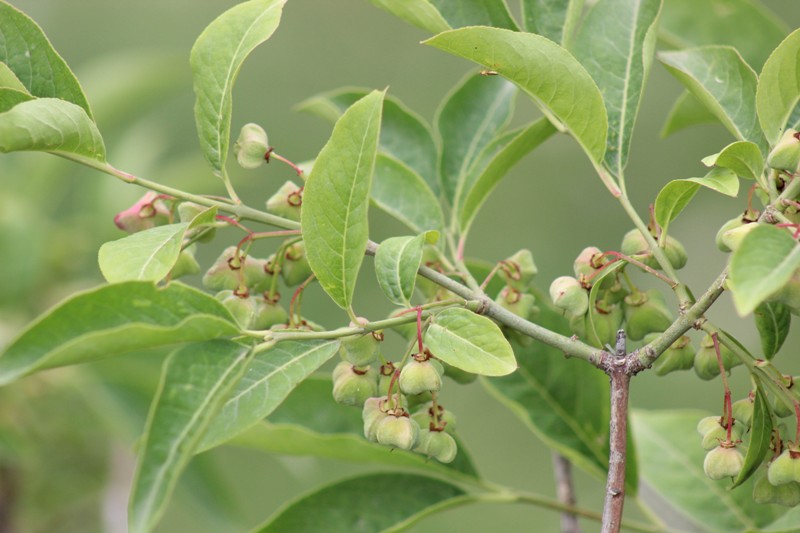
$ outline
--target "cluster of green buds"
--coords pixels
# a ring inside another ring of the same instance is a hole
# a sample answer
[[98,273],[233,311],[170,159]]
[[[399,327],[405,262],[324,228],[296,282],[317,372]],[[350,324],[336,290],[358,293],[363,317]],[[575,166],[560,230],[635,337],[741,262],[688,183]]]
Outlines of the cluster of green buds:
[[[506,283],[496,296],[495,302],[507,310],[525,319],[535,319],[541,310],[536,306],[536,297],[531,291],[531,283],[538,271],[531,252],[527,249],[523,249],[498,263],[497,275]],[[515,330],[504,329],[505,335],[521,344],[526,345],[532,342],[531,338],[520,334]]]

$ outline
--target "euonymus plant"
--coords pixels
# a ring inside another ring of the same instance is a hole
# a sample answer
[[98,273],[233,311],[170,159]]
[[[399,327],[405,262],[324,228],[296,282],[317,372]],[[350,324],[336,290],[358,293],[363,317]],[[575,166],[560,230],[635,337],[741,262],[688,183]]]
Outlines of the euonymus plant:
[[[227,196],[174,188],[114,166],[81,85],[35,22],[7,2],[0,2],[0,152],[37,151],[60,156],[144,190],[133,206],[119,205],[114,224],[127,235],[100,246],[97,261],[107,284],[70,295],[23,330],[0,355],[0,383],[6,385],[44,370],[157,349],[169,349],[136,453],[138,460],[129,498],[129,531],[153,531],[195,454],[226,444],[385,465],[385,472],[356,476],[312,491],[267,517],[256,531],[396,531],[450,507],[487,502],[527,503],[565,513],[564,530],[576,531],[575,516],[600,522],[604,531],[798,531],[800,523],[800,393],[775,359],[800,308],[800,31],[791,32],[753,0],[522,0],[518,18],[502,0],[372,0],[373,4],[431,34],[422,44],[474,63],[468,75],[448,93],[430,124],[384,89],[341,89],[308,99],[299,108],[331,121],[330,140],[304,163],[293,163],[271,145],[263,124],[232,124],[233,86],[246,58],[278,29],[285,0],[249,0],[222,12],[198,37],[189,55],[196,99],[194,114],[200,149]],[[553,280],[536,279],[535,250],[526,242],[510,258],[472,258],[466,253],[476,216],[508,169],[555,135],[567,135],[579,145],[609,196],[631,220],[618,248],[574,250],[574,269]],[[457,431],[456,414],[448,408],[448,391],[478,379],[558,454],[561,467],[570,463],[607,481],[602,515],[575,505],[568,473],[560,477],[567,491],[556,498],[498,484],[481,477]],[[705,175],[670,180],[648,205],[631,205],[625,171],[640,102],[654,58],[686,88],[667,118],[666,135],[702,122],[720,122],[733,138],[703,160]],[[669,228],[702,187],[729,197],[730,220],[719,228],[716,245],[730,260],[709,287],[690,287],[680,279],[688,254]],[[643,371],[662,375],[691,370],[724,398],[719,412],[705,418],[684,412],[627,412],[630,381]],[[723,291],[731,291],[736,312],[755,321],[762,343],[748,347],[705,317]],[[233,164],[261,174],[277,164],[288,164],[297,177],[282,184],[265,179],[266,199],[240,197],[228,171]],[[363,262],[373,261],[378,284],[395,309],[388,318],[353,303]],[[639,499],[651,523],[623,520],[623,503],[637,494],[640,478],[667,503],[654,507]],[[368,210],[381,209],[407,227],[405,232],[378,242],[370,240]],[[302,300],[309,290],[323,290],[342,311],[335,318],[318,316]],[[513,121],[515,99],[529,100],[543,115],[532,122]],[[734,367],[749,375],[750,389],[732,391],[727,378]],[[194,256],[199,248],[217,246],[218,259],[205,265]],[[180,277],[201,273],[197,288],[180,282]],[[259,258],[255,243],[273,251]],[[403,349],[386,348],[392,336]],[[742,20],[755,29],[741,35]]]

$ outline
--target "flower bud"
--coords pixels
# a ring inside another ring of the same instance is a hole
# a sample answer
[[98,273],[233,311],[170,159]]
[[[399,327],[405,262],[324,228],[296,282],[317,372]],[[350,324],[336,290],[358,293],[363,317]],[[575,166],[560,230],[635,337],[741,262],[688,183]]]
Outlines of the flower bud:
[[160,198],[156,192],[148,192],[129,208],[117,214],[114,219],[115,225],[120,229],[129,233],[134,233],[162,225],[168,224],[170,220],[170,210],[164,200]]
[[704,462],[704,470],[706,474],[710,479],[717,480],[737,476],[741,470],[744,464],[744,459],[741,453],[736,446],[717,446],[706,454]]
[[800,133],[793,129],[789,128],[784,131],[781,138],[770,152],[767,158],[768,167],[778,170],[785,170],[793,173],[797,171],[800,164]]
[[425,455],[430,458],[433,458],[442,463],[450,463],[455,459],[457,452],[457,444],[451,435],[445,432],[441,431],[422,429],[419,434],[418,443],[414,449],[415,452]]
[[407,395],[416,395],[425,392],[437,391],[441,389],[442,382],[440,373],[430,361],[426,360],[419,361],[413,358],[404,365],[399,376],[399,385],[402,392]]
[[275,194],[270,197],[266,203],[267,211],[281,217],[292,220],[299,221],[301,209],[303,188],[297,186],[291,181],[286,181]]
[[253,123],[248,123],[241,128],[240,133],[234,145],[234,152],[239,163],[244,169],[253,169],[257,168],[265,163],[265,157],[269,149],[268,138],[266,133],[262,127]]
[[205,274],[202,281],[203,285],[212,290],[234,290],[242,288],[251,288],[256,286],[265,278],[266,274],[263,269],[264,261],[247,256],[236,255],[236,247],[232,246],[225,249]]
[[624,310],[626,322],[626,333],[631,340],[639,340],[649,333],[665,331],[671,324],[673,319],[662,293],[654,288],[644,292],[637,291],[627,296],[624,300]]
[[501,262],[498,275],[506,281],[507,285],[521,292],[525,290],[528,286],[533,277],[537,274],[538,270],[533,260],[531,252],[525,248],[517,252],[513,255]]
[[[365,366],[371,364],[379,358],[380,354],[380,343],[383,337],[382,333],[378,332],[369,332],[360,336],[347,338],[341,342],[339,352],[342,359],[356,366]],[[359,317],[358,319],[362,326],[368,323],[367,318]],[[350,327],[356,326],[352,321]]]
[[335,401],[340,404],[361,407],[368,398],[376,396],[378,387],[378,375],[376,370],[370,367],[359,369],[348,364],[350,363],[342,362],[337,368],[343,364],[350,367],[349,372],[343,370],[337,373],[335,368],[333,384],[333,396]]
[[303,242],[301,241],[290,246],[286,249],[283,263],[280,274],[288,286],[295,286],[300,284],[311,276],[312,271],[307,259]]
[[400,449],[409,450],[415,446],[419,435],[419,427],[417,423],[410,418],[406,414],[398,416],[390,413],[379,422],[376,431],[376,437],[378,443]]
[[589,302],[588,292],[584,289],[576,278],[568,276],[562,276],[557,278],[551,283],[549,291],[551,299],[554,305],[574,315],[581,316],[588,312]]

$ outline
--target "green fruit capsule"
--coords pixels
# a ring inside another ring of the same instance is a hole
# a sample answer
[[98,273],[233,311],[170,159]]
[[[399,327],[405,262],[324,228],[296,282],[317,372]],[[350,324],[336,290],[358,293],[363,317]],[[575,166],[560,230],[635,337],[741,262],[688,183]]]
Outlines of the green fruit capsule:
[[[695,355],[695,350],[689,337],[684,335],[678,339],[663,353],[659,357],[653,365],[656,375],[663,376],[675,371],[692,369]],[[650,333],[643,338],[646,344],[651,342],[661,334],[658,333]]]
[[433,403],[429,401],[422,405],[420,405],[412,416],[413,419],[416,420],[420,428],[426,428],[446,431],[451,434],[454,434],[456,429],[456,418],[452,411],[446,410],[441,404],[437,404],[437,411],[438,415],[434,419]]
[[754,400],[749,396],[746,398],[738,400],[732,404],[732,414],[737,423],[740,423],[744,426],[749,427],[751,424],[754,407]]
[[215,297],[223,304],[233,316],[238,324],[243,329],[251,329],[256,319],[258,311],[258,303],[256,299],[248,294],[239,295],[234,291],[227,290],[219,292]]
[[376,434],[377,442],[384,445],[406,450],[410,450],[416,445],[420,431],[418,424],[405,413],[399,415],[390,413],[378,423]]
[[444,375],[456,382],[460,384],[468,384],[473,382],[477,379],[477,375],[466,371],[448,364],[444,362],[443,366],[444,370]]
[[779,486],[795,482],[800,482],[800,452],[796,450],[786,449],[768,466],[768,480],[772,485]]
[[522,249],[501,262],[498,273],[500,277],[506,281],[507,285],[521,292],[525,291],[533,278],[538,272],[530,251],[526,249]]
[[433,364],[427,360],[420,361],[412,358],[412,360],[405,364],[402,369],[398,380],[401,391],[405,394],[410,396],[420,394],[426,392],[440,391],[442,383],[441,374]]
[[[371,364],[379,358],[380,354],[380,346],[383,339],[383,335],[381,331],[369,332],[357,337],[350,337],[341,342],[339,353],[342,359],[356,366],[365,366]],[[368,323],[368,319],[358,316],[358,320],[362,326]],[[354,323],[350,321],[350,327],[355,327]]]
[[767,158],[768,167],[778,170],[784,170],[792,173],[797,171],[800,164],[800,133],[793,129],[789,128],[784,131],[781,138],[770,152]]
[[[653,256],[647,241],[637,228],[628,232],[624,237],[621,246],[621,252],[625,255],[633,257],[640,260],[646,265],[655,269],[660,269],[661,267],[657,260]],[[683,268],[686,264],[688,257],[684,247],[678,240],[668,234],[662,247],[663,251],[673,268],[678,269]]]
[[457,454],[457,445],[453,437],[445,432],[432,430],[422,429],[419,434],[418,443],[414,449],[414,451],[443,463],[449,463],[453,461]]
[[598,347],[603,347],[607,344],[614,345],[617,332],[622,325],[624,318],[624,313],[621,306],[617,304],[610,305],[598,300],[594,306],[585,317],[585,325],[586,337],[589,343]]
[[777,486],[770,483],[767,475],[761,475],[754,484],[753,493],[753,498],[756,503],[763,504],[776,504],[788,507],[794,507],[800,504],[800,485],[796,482],[791,482]]
[[744,464],[744,459],[740,451],[735,446],[718,446],[709,451],[706,456],[704,462],[704,470],[707,476],[713,480],[719,480],[731,477],[736,477],[741,470]]
[[267,200],[266,205],[267,211],[281,217],[291,220],[300,221],[303,188],[299,187],[291,181],[286,181],[279,189],[278,191]]
[[363,369],[359,369],[348,364],[349,363],[343,363],[349,367],[349,372],[345,371],[337,374],[335,369],[333,384],[333,396],[335,401],[340,404],[361,407],[368,398],[377,396],[378,390],[378,375],[376,370],[370,367]]
[[170,210],[165,201],[156,193],[152,191],[148,192],[129,208],[117,214],[114,219],[115,225],[120,229],[129,233],[134,233],[170,223]]
[[299,285],[311,276],[312,271],[307,259],[303,242],[301,241],[292,245],[286,249],[283,264],[280,273],[285,283],[290,287]]
[[[713,339],[710,335],[706,335],[701,341],[701,348],[696,352],[694,360],[694,368],[696,373],[701,379],[710,380],[714,378],[720,374],[719,364]],[[720,354],[725,370],[728,371],[742,362],[726,347],[719,342]]]
[[588,311],[589,305],[589,301],[588,292],[584,289],[576,278],[568,276],[562,276],[555,279],[551,284],[549,290],[550,296],[554,305],[573,315],[582,316]]
[[200,272],[200,266],[194,255],[195,248],[193,245],[181,251],[175,264],[170,272],[170,279],[177,279],[184,276],[190,275],[194,275]]
[[720,239],[724,247],[731,251],[736,251],[746,235],[759,225],[756,222],[744,224],[727,230],[721,235]]
[[626,332],[631,340],[641,340],[646,334],[657,332],[663,332],[671,325],[673,318],[662,293],[654,288],[644,292],[635,292],[627,296],[624,300],[624,310],[626,322]]
[[266,162],[265,157],[269,149],[268,138],[266,133],[262,127],[253,123],[247,123],[241,129],[238,138],[234,145],[234,152],[240,166],[246,169],[254,169],[259,167]]
[[204,274],[202,282],[204,286],[212,290],[234,290],[244,288],[253,288],[261,282],[266,275],[264,269],[265,261],[247,256],[242,259],[241,255],[237,255],[237,250],[235,246],[230,246],[223,251],[208,271]]
[[574,261],[573,266],[574,273],[576,278],[591,276],[600,268],[607,263],[607,259],[603,256],[603,252],[599,248],[591,246],[583,249]]
[[377,442],[377,429],[380,422],[387,416],[388,407],[387,403],[388,401],[386,397],[371,397],[364,401],[362,412],[362,418],[364,425],[364,435],[366,439],[373,442]]
[[516,289],[507,286],[502,289],[495,300],[500,306],[517,315],[527,319],[530,315],[534,307],[535,302],[535,298],[532,294],[520,292]]
[[279,303],[268,301],[262,297],[256,298],[258,304],[257,313],[251,329],[259,330],[268,329],[276,325],[288,323],[288,313]]
[[[708,450],[712,450],[723,442],[727,442],[727,428],[717,423],[716,427],[707,432],[703,437],[702,442],[703,449]],[[743,424],[738,424],[735,420],[731,428],[731,440],[735,441],[741,439],[743,432]]]
[[757,211],[752,211],[748,209],[742,214],[733,218],[722,225],[718,231],[715,238],[715,242],[718,249],[726,253],[733,251],[728,245],[726,241],[729,239],[725,237],[727,233],[752,223],[758,220],[760,213]]

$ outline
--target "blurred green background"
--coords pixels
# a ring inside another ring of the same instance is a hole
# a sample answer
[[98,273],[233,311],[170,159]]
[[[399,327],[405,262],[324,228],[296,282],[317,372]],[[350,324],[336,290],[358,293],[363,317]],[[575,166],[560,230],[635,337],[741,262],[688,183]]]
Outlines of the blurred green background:
[[[224,193],[197,148],[188,55],[193,42],[205,25],[235,2],[226,1],[12,0],[39,23],[83,83],[109,151],[109,160],[120,169],[199,193]],[[0,390],[0,476],[16,487],[20,531],[125,531],[124,513],[135,445],[163,354],[153,353],[93,365],[89,368],[51,371]],[[235,91],[233,131],[250,120],[264,125],[277,152],[297,162],[315,157],[331,129],[317,118],[293,112],[293,106],[315,94],[345,86],[384,88],[430,121],[443,94],[475,67],[418,43],[428,36],[362,0],[289,0],[278,32],[245,63]],[[0,345],[6,343],[32,318],[70,293],[102,282],[95,255],[102,242],[123,236],[112,223],[113,215],[132,204],[142,191],[60,159],[40,154],[11,154],[0,158]],[[576,144],[562,135],[527,157],[498,187],[474,226],[466,254],[495,262],[526,246],[533,251],[540,272],[537,283],[544,290],[553,278],[570,272],[573,259],[585,245],[615,250],[631,224],[597,179]],[[223,449],[201,456],[182,483],[159,531],[241,531],[258,524],[288,499],[321,483],[364,471],[365,467],[308,458],[290,458]],[[448,406],[459,416],[459,431],[482,473],[494,482],[554,495],[549,451],[476,383],[467,387],[450,384],[445,391]],[[642,215],[668,180],[704,174],[700,159],[732,141],[720,125],[704,125],[661,140],[660,127],[681,87],[656,63],[645,95],[627,173],[632,199]],[[686,246],[690,259],[682,278],[698,293],[717,276],[727,258],[713,246],[717,228],[744,207],[746,190],[735,201],[703,190],[670,229]],[[452,510],[421,523],[413,531],[556,531],[559,515],[530,507],[497,505]],[[659,378],[647,372],[633,380],[633,404],[643,409],[694,408],[717,411],[722,397],[719,381],[701,382],[691,372]],[[275,163],[255,172],[232,171],[239,194],[257,208],[293,172],[287,167]],[[759,347],[752,321],[736,317],[725,294],[709,315],[755,351]],[[367,260],[355,306],[379,318],[392,309],[379,292]],[[304,313],[326,326],[341,325],[347,318],[314,287],[305,300]],[[602,482],[577,472],[578,504],[593,509],[601,508]],[[374,241],[405,232],[398,224],[376,212],[370,228]],[[766,1],[792,29],[800,24],[800,12],[795,1]],[[795,357],[800,337],[792,335],[776,361],[785,372],[800,373]],[[225,231],[198,255],[206,264],[239,234]],[[517,106],[520,120],[536,115],[532,104],[521,97]],[[747,393],[746,375],[734,371],[735,396]],[[631,517],[641,517],[632,501],[625,510]]]

